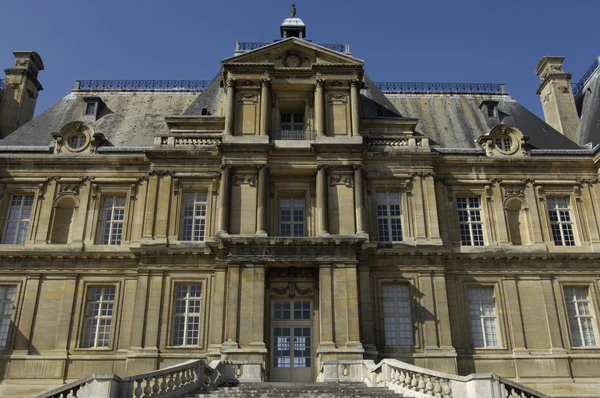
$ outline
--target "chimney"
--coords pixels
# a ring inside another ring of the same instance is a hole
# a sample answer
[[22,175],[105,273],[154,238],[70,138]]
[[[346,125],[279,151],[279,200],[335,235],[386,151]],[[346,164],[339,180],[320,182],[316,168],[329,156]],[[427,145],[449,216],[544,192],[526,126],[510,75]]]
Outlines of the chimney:
[[38,72],[44,69],[43,61],[37,52],[30,51],[15,51],[13,53],[16,58],[14,67],[5,69],[6,77],[4,91],[0,105],[0,138],[4,138],[21,126],[30,121],[33,117],[37,100],[38,94],[43,88],[38,79]]
[[540,96],[543,108],[544,116],[547,123],[573,141],[577,142],[577,134],[579,119],[577,111],[570,81],[572,74],[565,73],[562,66],[564,57],[558,56],[547,56],[541,58],[536,67],[535,74],[540,77],[541,83],[537,91]]

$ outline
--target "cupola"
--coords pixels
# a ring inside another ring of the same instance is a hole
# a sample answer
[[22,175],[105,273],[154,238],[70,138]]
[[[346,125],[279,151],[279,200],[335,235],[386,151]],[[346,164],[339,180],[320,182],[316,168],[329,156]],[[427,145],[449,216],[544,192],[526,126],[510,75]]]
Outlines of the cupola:
[[306,37],[306,27],[304,23],[301,19],[296,17],[296,11],[295,4],[293,4],[290,13],[290,17],[285,19],[282,23],[280,27],[281,37],[284,39],[291,37],[296,37],[302,39]]

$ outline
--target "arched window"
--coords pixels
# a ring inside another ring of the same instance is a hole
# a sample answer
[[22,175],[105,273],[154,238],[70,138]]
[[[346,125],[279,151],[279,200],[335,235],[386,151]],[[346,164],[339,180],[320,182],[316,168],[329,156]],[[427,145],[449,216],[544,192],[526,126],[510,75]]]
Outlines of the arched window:
[[77,206],[76,200],[72,197],[66,196],[57,201],[54,207],[54,215],[52,229],[50,239],[50,243],[57,244],[63,244],[70,243],[72,239],[71,235],[75,209]]

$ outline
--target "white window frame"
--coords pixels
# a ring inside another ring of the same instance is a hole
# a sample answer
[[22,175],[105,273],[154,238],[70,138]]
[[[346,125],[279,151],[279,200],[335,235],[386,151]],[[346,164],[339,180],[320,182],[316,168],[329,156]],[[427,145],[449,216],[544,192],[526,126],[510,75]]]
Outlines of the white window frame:
[[384,345],[388,347],[415,347],[412,314],[412,299],[411,288],[408,283],[385,283],[381,285],[382,312],[384,337]]
[[[201,345],[202,329],[202,301],[203,285],[200,281],[196,283],[178,283],[174,285],[173,294],[173,313],[172,322],[171,343],[173,347],[183,347],[192,346],[197,347]],[[177,330],[177,325],[183,326],[182,337],[176,335]],[[185,288],[185,295],[181,296],[179,294],[181,288]],[[183,323],[177,322],[183,318]],[[191,331],[192,337],[188,336]],[[192,326],[196,327],[195,331]],[[195,337],[192,333],[195,332]]]
[[[306,199],[304,194],[281,194],[278,199],[278,218],[279,236],[288,237],[303,237],[307,236],[307,224]],[[294,212],[302,210],[302,220],[297,222],[295,219],[296,213]],[[283,235],[283,225],[289,226],[290,235]],[[302,226],[302,234],[295,235],[295,226]],[[282,211],[289,211],[289,221],[283,219]],[[282,200],[290,200],[290,207],[282,207]],[[302,200],[302,206],[296,206],[296,200]]]
[[[378,242],[400,242],[404,240],[402,215],[402,196],[400,192],[392,191],[378,191],[375,196],[375,204],[377,215],[377,222]],[[398,222],[399,229],[397,233],[399,234],[395,240],[393,226],[394,221]],[[397,195],[397,201],[391,201],[391,194]],[[395,215],[392,215],[393,206],[397,206],[397,211],[394,211]],[[382,231],[385,231],[387,236],[382,236]],[[382,195],[385,195],[385,200],[381,201]]]
[[[100,209],[98,217],[98,224],[96,244],[101,245],[120,245],[122,242],[125,234],[127,199],[127,195],[124,193],[120,194],[112,194],[104,195],[101,199]],[[104,214],[104,210],[110,210],[109,217],[105,219]],[[123,205],[117,203],[117,198],[123,198]],[[105,203],[109,198],[112,202],[108,205],[105,205]],[[105,231],[108,227],[108,235],[105,240]]]
[[[101,286],[88,286],[86,290],[84,313],[84,320],[82,337],[81,342],[81,348],[109,348],[111,344],[112,336],[114,328],[114,318],[116,307],[117,290],[115,285],[105,285]],[[100,295],[98,299],[91,299],[92,293],[96,292],[100,288]],[[101,328],[103,328],[103,334],[108,333],[108,338],[100,340]]]
[[[7,207],[2,239],[2,244],[23,244],[26,242],[35,203],[35,195],[32,193],[15,193],[10,195],[10,200]],[[10,224],[16,224],[15,228],[15,232],[9,239],[8,230]],[[17,213],[15,218],[11,218],[11,210],[15,210]],[[30,197],[31,203],[28,207],[25,204],[25,200]],[[23,217],[23,212],[28,209],[29,213],[29,217]],[[14,202],[16,198],[20,198],[18,205]]]
[[[459,223],[459,232],[461,244],[464,246],[484,246],[485,242],[483,229],[483,209],[481,203],[481,197],[477,196],[461,196],[456,197],[457,216]],[[466,206],[460,207],[463,200],[465,205]],[[461,218],[461,211],[465,217]],[[476,207],[474,201],[478,202]]]
[[573,214],[570,205],[570,199],[567,195],[562,197],[553,197],[547,198],[548,219],[549,221],[550,231],[553,241],[556,246],[575,246],[576,244],[573,218]]
[[[598,336],[596,328],[596,321],[593,306],[589,296],[590,290],[588,286],[564,286],[563,292],[570,333],[570,338],[572,346],[576,348],[593,347],[598,347]],[[591,335],[585,331],[585,327],[584,323],[586,323],[588,328],[591,328]]]
[[12,318],[14,312],[17,290],[17,286],[13,285],[0,285],[0,349],[8,348],[10,333],[11,332]]
[[[180,231],[179,240],[187,242],[198,241],[204,241],[207,232],[208,224],[208,217],[209,195],[208,190],[201,190],[197,191],[183,192],[182,198],[180,224]],[[188,235],[184,230],[187,222],[191,222],[191,230]],[[191,215],[186,215],[186,206],[191,206]],[[196,215],[198,211],[200,211],[200,215]],[[191,198],[190,200],[186,202],[187,198]],[[198,233],[195,231],[198,226]]]
[[[502,343],[500,332],[499,323],[496,306],[496,298],[495,293],[496,289],[492,286],[467,286],[467,309],[470,323],[471,334],[474,348],[502,348]],[[476,328],[473,327],[474,324],[478,324],[478,329],[481,335],[481,341],[476,336]],[[482,295],[482,291],[491,291],[490,299]],[[494,312],[491,314],[485,312],[485,308],[491,308]],[[478,307],[478,314],[473,314],[472,308]],[[491,325],[494,330],[486,330],[486,325]],[[476,292],[476,298],[470,293]],[[493,335],[487,333],[493,331]]]

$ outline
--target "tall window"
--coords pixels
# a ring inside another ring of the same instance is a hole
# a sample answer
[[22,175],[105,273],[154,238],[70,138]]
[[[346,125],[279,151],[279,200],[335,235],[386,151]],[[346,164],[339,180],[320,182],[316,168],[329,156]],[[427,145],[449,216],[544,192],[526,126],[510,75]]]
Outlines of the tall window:
[[304,114],[303,112],[297,112],[293,113],[285,112],[280,114],[280,134],[279,139],[286,140],[302,140],[309,139],[307,136],[305,131]]
[[207,208],[208,192],[191,192],[183,194],[183,204],[181,220],[180,236],[180,240],[185,241],[204,241],[205,236]]
[[86,104],[85,114],[88,115],[95,115],[96,113],[96,103],[90,102]]
[[2,243],[7,244],[23,244],[25,241],[30,221],[33,203],[34,199],[34,195],[20,195],[12,195],[9,205]]
[[571,218],[568,198],[549,198],[547,201],[551,229],[554,242],[556,246],[574,246],[575,243]]
[[280,236],[288,236],[300,237],[305,236],[305,202],[303,197],[280,197]]
[[295,113],[281,113],[280,126],[281,130],[284,131],[304,130],[304,112],[297,112]]
[[14,302],[16,294],[16,287],[12,286],[0,286],[0,347],[4,349],[7,345],[7,343],[11,322],[11,317],[13,310],[14,306]]
[[411,315],[411,306],[410,287],[406,284],[391,284],[382,286],[384,324],[385,346],[413,346],[413,335]]
[[483,224],[481,216],[481,209],[480,198],[476,197],[461,197],[456,199],[457,202],[461,241],[462,245],[469,246],[483,246],[483,233],[482,228]]
[[469,313],[471,324],[471,328],[473,339],[474,347],[497,347],[500,345],[497,331],[497,320],[495,308],[495,300],[493,287],[481,287],[479,288],[468,288],[468,295]]
[[122,239],[124,223],[126,196],[107,196],[103,198],[100,214],[99,229],[97,240],[97,244],[108,245],[119,245]]
[[114,309],[115,291],[115,287],[89,287],[86,303],[85,325],[83,337],[82,347],[87,348],[108,347],[109,345]]
[[202,286],[199,284],[186,285],[176,285],[175,289],[174,316],[172,343],[175,346],[180,346],[199,345],[200,318]]
[[596,340],[594,330],[594,319],[588,294],[588,287],[570,287],[564,289],[565,299],[568,314],[572,343],[574,347],[596,346]]
[[401,214],[400,194],[397,192],[377,192],[376,197],[377,217],[379,241],[384,242],[397,242],[402,241]]

